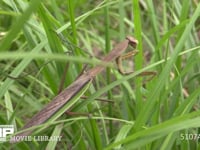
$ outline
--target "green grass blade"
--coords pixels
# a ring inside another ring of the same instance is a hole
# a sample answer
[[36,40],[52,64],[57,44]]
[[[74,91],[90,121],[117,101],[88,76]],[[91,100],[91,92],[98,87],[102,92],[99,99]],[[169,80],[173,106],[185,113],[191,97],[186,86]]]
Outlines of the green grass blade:
[[32,0],[29,5],[29,6],[23,14],[18,18],[16,23],[14,24],[13,25],[13,26],[9,32],[6,36],[0,43],[0,51],[7,51],[7,50],[14,39],[24,26],[24,25],[33,12],[37,9],[41,2],[40,0]]

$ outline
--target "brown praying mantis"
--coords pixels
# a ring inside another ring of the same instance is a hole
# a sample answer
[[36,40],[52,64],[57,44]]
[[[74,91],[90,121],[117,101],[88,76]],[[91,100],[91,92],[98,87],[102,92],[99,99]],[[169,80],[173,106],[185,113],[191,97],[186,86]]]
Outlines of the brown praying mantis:
[[[81,75],[70,85],[60,93],[48,104],[40,111],[30,119],[30,120],[23,128],[24,131],[16,135],[17,136],[26,136],[32,133],[32,129],[28,130],[26,129],[36,126],[40,125],[48,121],[53,121],[57,119],[62,114],[66,111],[65,107],[68,103],[68,108],[72,106],[74,104],[73,103],[72,99],[77,98],[75,99],[79,99],[84,93],[88,88],[94,77],[104,70],[105,66],[99,65],[85,72]],[[123,55],[122,54],[127,48],[129,45],[133,47],[135,49],[138,43],[138,41],[134,38],[130,36],[127,36],[125,40],[116,45],[109,54],[102,59],[102,63],[108,63],[114,60],[116,60],[118,67],[119,72],[123,74],[129,74],[124,71],[122,65],[122,61],[127,58],[136,54],[138,51],[136,50],[127,54]],[[153,75],[153,76],[157,73],[152,71],[153,72],[144,72],[139,75]],[[11,142],[17,142],[15,139],[11,138]]]

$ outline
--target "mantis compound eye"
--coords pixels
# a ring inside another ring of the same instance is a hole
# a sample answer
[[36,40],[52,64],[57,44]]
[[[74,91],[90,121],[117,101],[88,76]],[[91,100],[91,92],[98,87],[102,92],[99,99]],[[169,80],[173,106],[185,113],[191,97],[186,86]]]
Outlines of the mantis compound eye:
[[129,44],[133,47],[135,48],[137,46],[138,42],[139,41],[134,38],[130,36],[127,36],[126,39],[129,40]]

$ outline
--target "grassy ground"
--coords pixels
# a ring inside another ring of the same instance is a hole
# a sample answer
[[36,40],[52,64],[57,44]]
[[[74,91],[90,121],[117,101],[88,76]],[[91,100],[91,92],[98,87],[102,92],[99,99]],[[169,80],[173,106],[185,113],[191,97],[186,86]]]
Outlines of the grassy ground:
[[[21,142],[17,144],[11,144],[7,142],[0,144],[0,149],[43,149],[107,149],[133,149],[156,150],[192,150],[200,148],[199,144],[200,132],[199,134],[200,118],[199,104],[200,82],[199,73],[200,69],[199,58],[199,26],[200,4],[194,0],[159,1],[127,0],[99,0],[95,1],[89,0],[42,0],[33,0],[29,2],[22,0],[13,1],[3,0],[0,3],[0,106],[0,125],[11,124],[15,126],[15,133],[18,133],[28,120],[56,96],[64,83],[64,88],[71,84],[81,72],[85,64],[90,68],[98,64],[98,60],[108,53],[118,42],[123,40],[128,35],[134,36],[139,42],[138,48],[139,54],[127,62],[124,67],[129,70],[134,65],[135,73],[125,76],[120,75],[117,71],[115,66],[107,69],[97,76],[85,93],[86,99],[76,99],[71,111],[90,114],[89,118],[83,115],[77,115],[73,116],[63,115],[55,121],[51,122],[49,127],[40,131],[35,135],[62,136],[61,141],[43,141]],[[156,71],[157,75],[150,81],[144,82],[148,77],[137,77],[138,74],[145,71]],[[103,102],[96,99],[104,99],[111,100],[114,102]],[[42,130],[44,124],[36,128]],[[64,73],[68,65],[66,76]]]

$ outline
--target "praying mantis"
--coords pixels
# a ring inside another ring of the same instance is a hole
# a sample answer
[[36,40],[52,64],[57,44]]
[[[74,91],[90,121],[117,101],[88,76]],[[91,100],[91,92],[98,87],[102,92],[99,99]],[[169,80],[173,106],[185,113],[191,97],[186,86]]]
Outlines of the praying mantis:
[[[81,75],[70,85],[60,93],[48,104],[40,111],[30,119],[30,120],[23,128],[23,130],[26,129],[42,124],[48,121],[53,121],[57,119],[62,114],[66,111],[65,107],[68,103],[68,108],[73,105],[73,103],[72,99],[79,99],[85,92],[88,88],[93,79],[101,72],[104,70],[105,66],[99,65],[95,67],[89,70],[88,70]],[[125,59],[138,53],[138,51],[136,50],[127,54],[123,55],[122,54],[127,48],[129,45],[135,49],[138,43],[138,41],[134,38],[130,36],[127,36],[125,40],[119,43],[113,48],[109,54],[102,59],[102,63],[108,63],[114,60],[116,60],[118,67],[119,72],[123,74],[128,74],[130,73],[126,73],[123,69],[122,64],[123,59]],[[25,131],[20,133],[15,136],[26,136],[32,133],[32,130],[27,130]],[[154,75],[157,73],[152,71],[153,72],[144,72],[140,74],[142,75]],[[18,142],[13,139],[11,137],[11,142]]]

